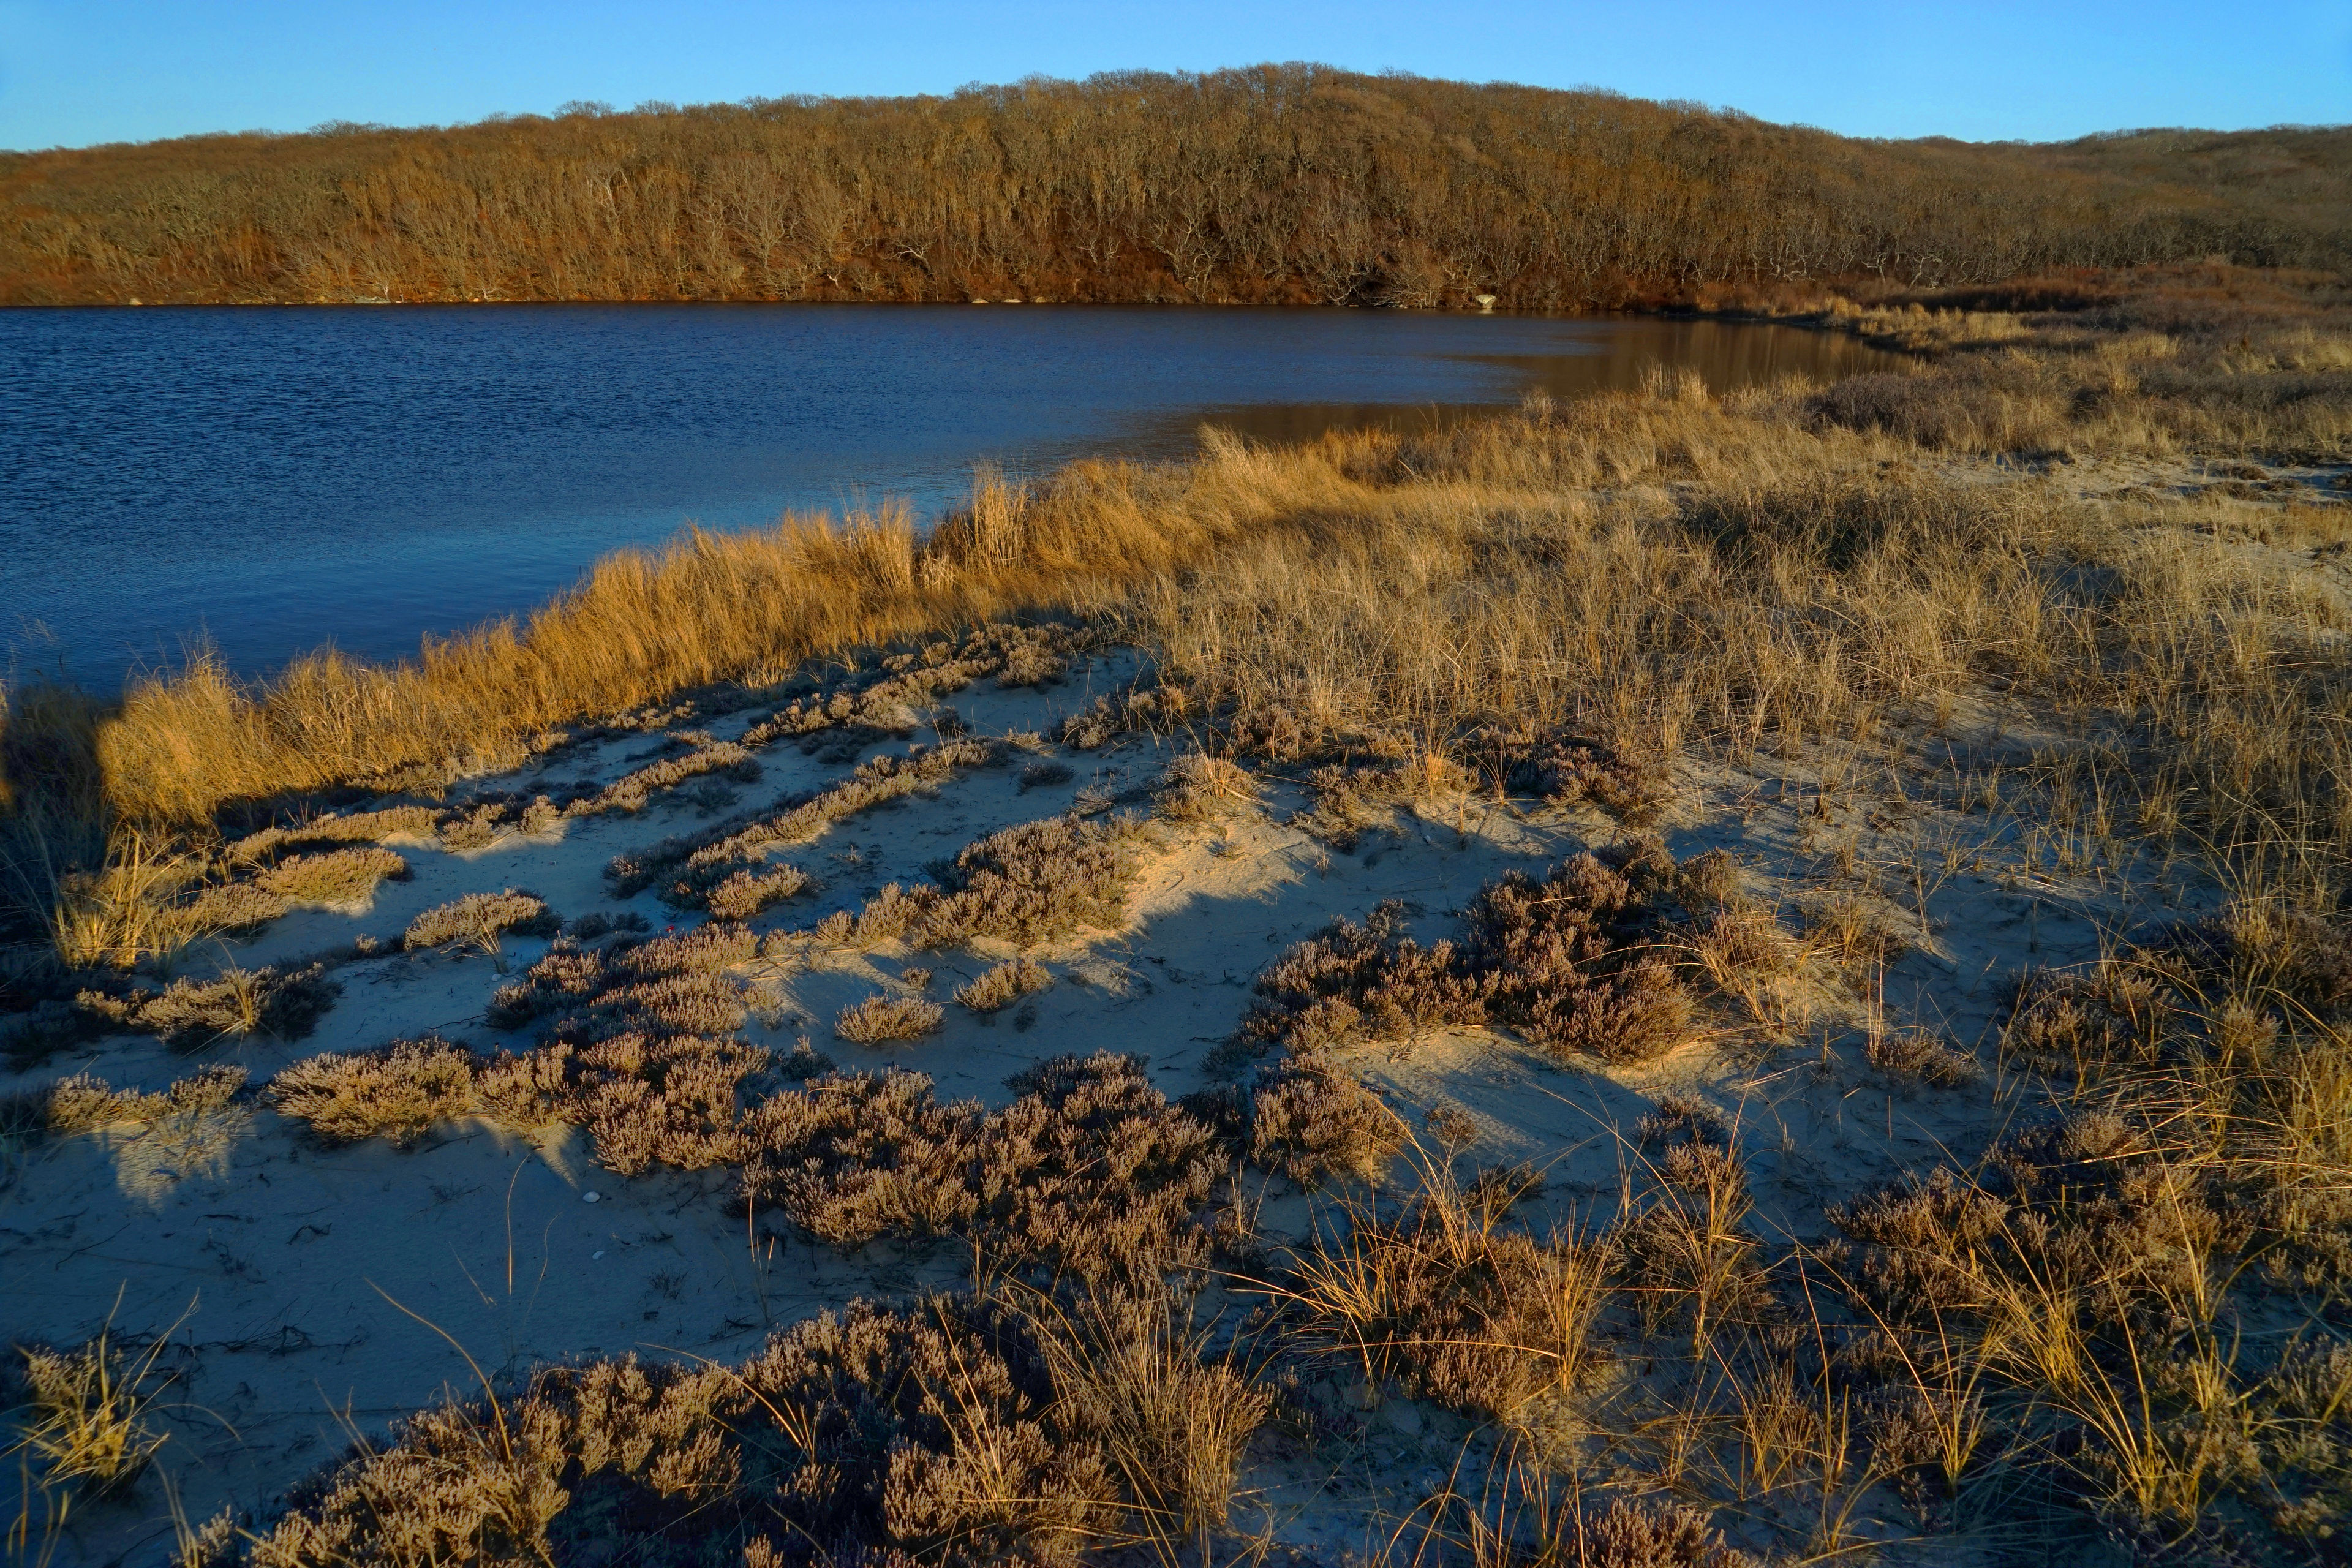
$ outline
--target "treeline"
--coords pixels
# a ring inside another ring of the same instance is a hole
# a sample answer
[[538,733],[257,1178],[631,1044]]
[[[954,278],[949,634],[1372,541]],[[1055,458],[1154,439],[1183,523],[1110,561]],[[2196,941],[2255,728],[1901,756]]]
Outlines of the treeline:
[[1194,76],[1125,73],[898,100],[788,99],[615,113],[593,105],[441,130],[350,126],[0,156],[0,302],[606,300],[1035,300],[1334,302],[1440,307],[1493,295],[1503,306],[1570,309],[1707,300],[1710,291],[1848,278],[1941,288],[2066,267],[2116,267],[2222,255],[2245,265],[2342,268],[2352,253],[2352,132],[2153,132],[2053,145],[1872,142],[1600,92],[1469,85],[1288,64]]

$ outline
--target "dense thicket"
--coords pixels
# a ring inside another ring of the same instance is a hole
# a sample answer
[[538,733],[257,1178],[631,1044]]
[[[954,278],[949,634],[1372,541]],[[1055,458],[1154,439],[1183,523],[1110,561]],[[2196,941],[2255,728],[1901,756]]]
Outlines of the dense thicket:
[[1444,305],[1490,293],[1508,306],[1573,308],[1704,300],[1710,289],[1843,277],[1948,287],[2055,267],[2122,265],[2226,255],[2245,265],[2342,267],[2352,244],[2352,130],[2147,133],[2056,145],[1872,142],[1600,92],[1469,85],[1292,65],[1193,76],[1126,73],[891,100],[788,99],[614,114],[594,106],[436,131],[350,126],[0,156],[0,301],[599,299],[1266,300]]

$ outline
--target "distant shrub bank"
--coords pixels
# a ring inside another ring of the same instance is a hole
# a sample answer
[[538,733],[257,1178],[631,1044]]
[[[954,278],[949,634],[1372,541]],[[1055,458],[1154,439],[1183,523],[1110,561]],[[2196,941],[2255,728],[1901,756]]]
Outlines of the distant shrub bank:
[[297,136],[255,133],[0,156],[0,303],[634,300],[1045,300],[1334,303],[1576,309],[1726,302],[1744,290],[1865,277],[1905,288],[1964,286],[2056,268],[2126,266],[2224,256],[2244,265],[2340,268],[2352,251],[2352,130],[2289,128],[2247,132],[2146,132],[2049,145],[1870,141],[1601,92],[1454,83],[1286,64],[1192,76],[1128,72],[904,99],[782,99],[615,114],[592,107],[440,130],[336,126]]

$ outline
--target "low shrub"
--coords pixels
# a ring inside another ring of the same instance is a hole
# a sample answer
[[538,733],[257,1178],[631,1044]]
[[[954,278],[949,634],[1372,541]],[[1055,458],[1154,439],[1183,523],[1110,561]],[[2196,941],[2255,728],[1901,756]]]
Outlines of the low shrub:
[[1402,932],[1402,908],[1383,904],[1363,926],[1344,921],[1287,952],[1257,981],[1262,1001],[1244,1027],[1244,1041],[1282,1044],[1304,1057],[1358,1037],[1405,1039],[1434,1028],[1492,1022],[1515,1026],[1534,1044],[1559,1054],[1589,1053],[1616,1064],[1652,1060],[1691,1037],[1696,1006],[1663,952],[1659,937],[1680,915],[1674,863],[1660,848],[1638,844],[1596,855],[1577,855],[1540,880],[1515,871],[1482,889],[1467,910],[1465,940],[1423,947]]
[[86,991],[78,997],[78,1005],[124,1028],[157,1035],[177,1050],[194,1051],[230,1038],[261,1034],[289,1042],[308,1037],[341,993],[340,984],[329,978],[323,963],[291,968],[274,966],[246,970],[231,966],[211,979],[181,978],[159,992],[136,993],[124,996]]
[[1024,997],[1048,989],[1054,983],[1050,969],[1035,960],[1024,956],[997,964],[954,992],[954,999],[968,1009],[982,1015],[992,1015]]
[[499,940],[502,934],[554,935],[562,923],[536,895],[509,888],[499,893],[472,893],[417,915],[404,933],[404,946],[412,951],[458,943],[471,944],[493,954],[499,950]]
[[1132,844],[1138,825],[1122,819],[1100,824],[1067,816],[1010,826],[968,845],[951,862],[933,866],[940,887],[887,885],[855,915],[845,910],[826,918],[806,935],[824,945],[867,947],[902,938],[919,947],[950,947],[984,937],[1032,947],[1087,928],[1115,929],[1126,923],[1125,897],[1133,877]]
[[1101,1053],[1090,1058],[1055,1058],[1013,1080],[1022,1097],[1001,1111],[986,1112],[971,1102],[940,1106],[926,1075],[896,1070],[816,1079],[801,1090],[772,1097],[746,1115],[742,1129],[751,1152],[741,1182],[752,1202],[779,1209],[811,1236],[847,1250],[885,1237],[961,1236],[997,1259],[1058,1269],[1087,1279],[1153,1278],[1169,1268],[1197,1266],[1207,1258],[1208,1233],[1196,1215],[1223,1166],[1210,1129],[1165,1100],[1133,1058]]
[[856,1044],[871,1045],[918,1039],[937,1030],[945,1016],[941,1006],[920,998],[877,994],[842,1011],[835,1019],[835,1033],[838,1038]]
[[1378,1099],[1352,1079],[1309,1065],[1290,1065],[1262,1074],[1251,1101],[1247,1145],[1251,1163],[1307,1187],[1319,1186],[1333,1176],[1376,1183],[1408,1137],[1402,1123]]
[[760,938],[740,925],[714,922],[641,942],[624,937],[595,948],[563,936],[522,977],[495,992],[486,1016],[496,1027],[517,1028],[549,1019],[536,1052],[495,1059],[482,1069],[477,1090],[486,1112],[519,1127],[569,1121],[590,1128],[600,1163],[626,1175],[659,1163],[690,1170],[736,1163],[744,1156],[739,1128],[745,1082],[769,1068],[771,1052],[735,1037],[748,1016],[748,996],[728,970],[756,956]]
[[1006,688],[1040,687],[1055,683],[1067,672],[1068,660],[1056,652],[1037,644],[1024,644],[1008,651],[997,678],[999,686]]
[[1681,1503],[1636,1503],[1620,1498],[1591,1517],[1579,1536],[1580,1568],[1753,1568],[1754,1559],[1724,1544],[1702,1510]]
[[243,1067],[215,1066],[173,1082],[158,1093],[115,1089],[92,1075],[81,1074],[60,1081],[47,1091],[46,1119],[48,1129],[60,1133],[89,1131],[109,1126],[149,1122],[177,1115],[197,1114],[221,1110],[229,1104],[247,1083],[248,1073]]
[[962,772],[1005,763],[1010,753],[1001,742],[963,738],[929,748],[913,748],[906,756],[881,755],[859,765],[850,777],[825,789],[792,798],[769,816],[720,823],[706,832],[677,837],[614,858],[604,872],[622,897],[654,887],[665,901],[680,908],[704,907],[711,890],[753,867],[772,847],[806,843],[846,817],[912,794],[933,791]]
[[[771,1053],[740,1041],[686,1036],[651,1037],[625,1033],[583,1047],[569,1058],[573,1090],[564,1119],[583,1121],[593,1134],[598,1162],[624,1176],[637,1174],[657,1163],[688,1171],[740,1163],[748,1150],[742,1131],[742,1085],[767,1067]],[[562,1053],[569,1047],[544,1047],[542,1055]]]
[[502,1398],[429,1409],[400,1424],[389,1447],[361,1449],[296,1492],[289,1510],[250,1542],[249,1568],[567,1562],[617,1537],[662,1552],[661,1560],[833,1568],[845,1563],[967,1568],[1014,1559],[1059,1568],[1118,1520],[1116,1491],[1098,1442],[1063,1409],[1048,1364],[1021,1321],[985,1302],[940,1297],[901,1312],[856,1302],[775,1335],[761,1353],[738,1365],[688,1368],[620,1360],[545,1370]]
[[1245,1027],[1259,1037],[1279,1041],[1304,1057],[1359,1037],[1403,1040],[1433,1028],[1484,1023],[1491,982],[1469,972],[1454,942],[1444,941],[1425,949],[1402,933],[1403,908],[1393,901],[1381,904],[1362,925],[1343,920],[1290,950],[1260,975],[1255,988],[1264,1001]]
[[1507,782],[1515,788],[1528,790],[1553,805],[1589,803],[1602,807],[1629,824],[1641,825],[1655,816],[1671,788],[1671,774],[1664,763],[1635,761],[1590,739],[1552,733],[1538,738],[1508,764]]
[[520,828],[520,823],[510,816],[503,801],[488,801],[465,810],[453,811],[443,816],[436,830],[439,846],[446,851],[457,855],[488,847]]
[[787,865],[759,872],[747,868],[735,871],[713,886],[705,896],[705,906],[715,919],[732,921],[748,920],[772,907],[808,891],[814,886],[813,879],[797,868]]
[[406,859],[392,850],[370,846],[284,858],[255,878],[262,889],[284,900],[289,907],[305,906],[341,907],[362,904],[371,898],[380,881],[406,879],[410,873]]
[[1242,766],[1229,760],[1193,751],[1177,757],[1166,769],[1154,794],[1159,814],[1175,821],[1200,822],[1255,808],[1263,790],[1256,778]]
[[1975,1058],[1930,1029],[1915,1027],[1874,1029],[1864,1039],[1864,1055],[1870,1065],[1895,1079],[1914,1080],[1937,1088],[1953,1088],[1977,1080],[1982,1073]]
[[929,1076],[898,1068],[877,1073],[853,1073],[813,1079],[798,1091],[772,1097],[745,1118],[750,1152],[740,1181],[750,1200],[777,1208],[815,1238],[847,1251],[886,1236],[924,1237],[960,1231],[976,1222],[981,1204],[968,1179],[984,1115],[971,1102],[940,1106]]
[[307,1122],[319,1137],[349,1143],[382,1135],[397,1146],[412,1142],[436,1122],[471,1110],[476,1055],[467,1048],[429,1035],[420,1039],[401,1040],[374,1052],[348,1055],[323,1055],[295,1063],[279,1071],[266,1088],[267,1098],[278,1112]]
[[299,853],[319,847],[379,842],[394,837],[427,837],[434,834],[440,812],[426,805],[408,805],[341,816],[328,816],[289,826],[266,828],[231,842],[223,851],[223,859],[231,866],[262,865],[289,851]]
[[741,783],[755,782],[761,775],[760,764],[742,744],[722,742],[705,744],[682,755],[666,758],[625,774],[593,795],[574,800],[563,807],[563,815],[575,817],[618,813],[634,814],[644,811],[655,792],[672,788],[687,780],[718,773]]
[[1129,824],[1088,822],[1066,816],[1009,827],[968,845],[940,875],[943,895],[927,903],[915,924],[920,945],[944,946],[982,936],[1032,947],[1083,928],[1117,929],[1125,923],[1124,896],[1132,877]]

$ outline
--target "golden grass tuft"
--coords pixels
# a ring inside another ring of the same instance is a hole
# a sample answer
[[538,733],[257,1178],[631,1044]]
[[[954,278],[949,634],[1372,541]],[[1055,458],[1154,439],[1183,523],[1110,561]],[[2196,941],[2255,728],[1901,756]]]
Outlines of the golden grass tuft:
[[155,1372],[169,1336],[160,1337],[135,1356],[109,1344],[110,1327],[86,1344],[68,1351],[24,1349],[24,1374],[30,1394],[28,1417],[18,1426],[15,1450],[39,1467],[42,1485],[76,1485],[99,1497],[125,1490],[143,1472],[166,1439],[154,1426],[151,1414],[161,1392]]

